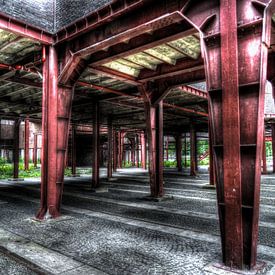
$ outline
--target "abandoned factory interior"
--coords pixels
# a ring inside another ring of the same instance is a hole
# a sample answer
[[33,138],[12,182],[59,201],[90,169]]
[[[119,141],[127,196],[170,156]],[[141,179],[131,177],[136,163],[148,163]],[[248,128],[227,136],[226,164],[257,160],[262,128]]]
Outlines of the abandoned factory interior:
[[0,274],[7,275],[57,274],[70,275],[122,275],[126,274],[151,275],[216,275],[275,275],[275,15],[275,0],[18,0],[0,0]]

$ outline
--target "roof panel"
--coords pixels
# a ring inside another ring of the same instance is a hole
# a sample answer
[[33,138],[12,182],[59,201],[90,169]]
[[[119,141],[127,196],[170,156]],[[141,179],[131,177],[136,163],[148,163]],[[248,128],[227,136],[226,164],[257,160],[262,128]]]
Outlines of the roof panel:
[[127,60],[131,61],[144,67],[145,68],[153,70],[156,70],[157,65],[162,63],[162,62],[149,56],[144,53],[140,52],[142,53],[136,53],[138,54],[131,55],[125,58]]
[[140,71],[139,70],[122,64],[115,61],[105,64],[104,65],[104,66],[114,70],[116,70],[123,73],[136,77],[138,76]]
[[168,43],[170,45],[177,49],[178,49],[188,56],[193,58],[196,59],[199,57],[201,49],[200,48],[200,42],[195,36],[191,35]]

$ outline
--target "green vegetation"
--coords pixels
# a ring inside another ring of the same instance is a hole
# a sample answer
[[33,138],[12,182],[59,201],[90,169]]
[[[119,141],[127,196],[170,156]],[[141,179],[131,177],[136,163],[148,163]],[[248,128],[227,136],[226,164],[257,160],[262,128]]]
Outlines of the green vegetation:
[[272,157],[272,142],[271,141],[267,141],[266,144],[266,156],[268,157]]
[[[41,175],[40,167],[35,168],[33,164],[31,162],[29,165],[29,170],[24,170],[24,163],[22,159],[20,159],[19,166],[19,178],[31,178],[40,177]],[[0,158],[0,179],[5,179],[12,178],[13,176],[13,165],[2,158]],[[77,174],[91,174],[92,170],[91,168],[77,168]],[[65,176],[70,176],[72,175],[71,170],[71,168],[66,168],[65,171]]]
[[[24,165],[22,160],[20,160],[19,167],[19,178],[27,178],[40,177],[41,173],[40,172],[40,168],[35,168],[33,164],[30,164],[29,166],[29,170],[27,171],[24,170]],[[13,164],[7,162],[5,159],[1,158],[0,159],[0,179],[5,179],[14,177],[13,176]]]
[[175,161],[165,160],[164,163],[164,167],[167,168],[175,168],[177,166],[177,162]]

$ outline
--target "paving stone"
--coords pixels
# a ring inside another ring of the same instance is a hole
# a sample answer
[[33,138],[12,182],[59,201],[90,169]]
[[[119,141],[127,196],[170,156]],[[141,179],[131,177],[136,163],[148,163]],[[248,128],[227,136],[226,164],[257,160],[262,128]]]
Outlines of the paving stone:
[[[141,199],[145,196],[138,191],[148,190],[148,186],[144,180],[146,176],[138,173],[141,182],[135,182],[131,188],[131,176],[124,172],[124,181],[133,192],[116,191],[121,188],[119,175],[115,175],[118,179],[109,189],[108,193],[92,194],[82,189],[90,185],[89,178],[81,179],[70,179],[65,185],[63,213],[65,218],[55,221],[38,223],[31,220],[38,207],[39,201],[39,186],[25,186],[26,182],[18,186],[0,189],[0,200],[8,202],[0,210],[0,229],[9,231],[38,246],[73,260],[81,264],[62,274],[96,274],[101,272],[109,274],[216,274],[211,271],[204,270],[210,263],[219,262],[221,258],[221,250],[219,238],[219,232],[215,196],[215,190],[203,190],[196,185],[197,179],[187,187],[179,182],[190,181],[188,177],[175,178],[171,170],[166,177],[166,186],[187,196],[169,201],[155,202],[146,202]],[[275,208],[270,204],[268,196],[274,194],[263,189],[261,216],[261,223],[265,225],[260,227],[259,261],[267,262],[269,267],[259,274],[272,274],[275,261],[275,233],[273,213]],[[275,190],[270,179],[263,178],[264,189]],[[203,175],[198,181],[200,185],[207,177]]]

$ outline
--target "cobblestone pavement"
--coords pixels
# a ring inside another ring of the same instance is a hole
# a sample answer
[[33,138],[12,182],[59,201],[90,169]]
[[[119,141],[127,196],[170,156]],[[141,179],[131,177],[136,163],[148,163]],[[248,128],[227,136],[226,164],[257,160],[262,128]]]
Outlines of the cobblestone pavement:
[[[208,175],[202,174],[195,179],[185,175],[181,175],[171,170],[165,172],[165,186],[166,194],[175,198],[158,202],[148,201],[145,197],[149,193],[147,173],[141,170],[129,170],[125,169],[114,175],[118,179],[108,183],[103,177],[102,185],[110,191],[103,193],[93,193],[88,190],[90,183],[90,177],[84,177],[66,180],[63,201],[63,218],[55,221],[37,222],[31,219],[38,208],[39,202],[39,182],[34,181],[14,184],[0,184],[0,229],[20,237],[41,247],[58,254],[73,260],[72,268],[63,274],[190,274],[214,274],[213,268],[209,268],[210,263],[220,263],[221,257],[215,190],[202,188],[208,181]],[[274,176],[263,176],[262,183],[259,245],[259,252],[258,261],[266,263],[265,268],[256,274],[275,274],[275,230],[274,205],[275,191]],[[33,274],[18,262],[13,269],[7,267],[14,266],[14,260],[0,252],[0,269],[4,272],[0,274]],[[0,247],[2,247],[3,238],[0,233]],[[231,272],[218,274],[237,274]]]
[[22,275],[30,275],[37,274],[29,268],[27,267],[23,264],[15,260],[15,259],[8,255],[0,252],[0,274],[3,275],[11,274]]

